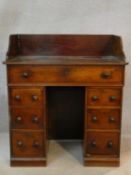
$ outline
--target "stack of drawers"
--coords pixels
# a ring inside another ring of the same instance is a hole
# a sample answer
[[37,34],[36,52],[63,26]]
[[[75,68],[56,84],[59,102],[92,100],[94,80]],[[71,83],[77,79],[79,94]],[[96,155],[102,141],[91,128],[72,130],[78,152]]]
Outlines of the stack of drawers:
[[24,87],[26,86],[21,87],[21,86],[17,87],[16,88],[15,83],[13,87],[9,87],[9,96],[10,112],[11,116],[10,125],[10,132],[11,138],[10,136],[11,144],[11,165],[18,165],[25,166],[34,165],[32,166],[45,165],[46,163],[46,145],[45,139],[46,141],[45,118],[45,91],[44,87]]
[[111,166],[110,165],[114,166],[119,164],[119,159],[120,141],[120,137],[121,115],[121,105],[122,89],[119,87],[92,87],[88,88],[87,86],[86,91],[86,106],[85,127],[85,165],[107,165]]

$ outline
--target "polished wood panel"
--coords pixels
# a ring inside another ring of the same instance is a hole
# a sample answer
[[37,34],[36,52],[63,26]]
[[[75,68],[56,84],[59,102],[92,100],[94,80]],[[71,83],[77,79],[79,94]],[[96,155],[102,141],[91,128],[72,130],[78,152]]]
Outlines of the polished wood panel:
[[12,137],[10,138],[12,138],[11,143],[12,141],[12,149],[11,147],[12,152],[12,156],[14,157],[18,156],[19,157],[41,157],[45,156],[45,143],[44,136],[43,138],[44,132],[42,131],[34,131],[36,132],[30,131],[26,131],[16,130],[11,132]]
[[111,83],[122,84],[123,82],[123,67],[119,66],[32,66],[14,66],[14,65],[8,67],[8,74],[10,75],[8,78],[9,83],[18,84],[40,83],[51,84],[56,84],[67,83],[65,84],[72,83],[86,84],[93,83],[101,83],[106,84]]
[[86,136],[86,141],[87,139],[86,146],[86,154],[87,156],[92,155],[118,155],[119,151],[119,133],[115,132],[99,132],[91,131],[87,131]]
[[44,114],[43,110],[45,110],[38,107],[32,107],[34,108],[30,107],[26,108],[20,107],[12,107],[10,108],[11,120],[11,126],[15,129],[41,129],[45,128],[44,123]]
[[38,55],[51,56],[55,56],[60,55],[69,56],[73,55],[74,56],[89,56],[93,57],[108,56],[116,56],[116,58],[123,57],[124,57],[124,53],[122,50],[122,46],[121,39],[119,36],[109,35],[61,35],[32,35],[27,34],[23,35],[24,34],[20,35],[11,35],[10,38],[9,47],[7,55],[10,56],[15,56],[19,55],[30,56]]
[[88,89],[87,96],[87,105],[88,107],[93,106],[106,106],[104,107],[109,106],[121,106],[121,96],[122,90],[119,88],[90,88],[92,89]]
[[118,109],[89,109],[87,110],[86,123],[86,127],[89,129],[102,129],[106,130],[113,129],[118,130],[120,129],[120,125],[121,117],[120,110]]
[[37,105],[42,106],[43,104],[43,89],[41,88],[22,88],[12,87],[14,88],[10,88],[10,105],[20,106],[21,105],[31,105],[35,106]]

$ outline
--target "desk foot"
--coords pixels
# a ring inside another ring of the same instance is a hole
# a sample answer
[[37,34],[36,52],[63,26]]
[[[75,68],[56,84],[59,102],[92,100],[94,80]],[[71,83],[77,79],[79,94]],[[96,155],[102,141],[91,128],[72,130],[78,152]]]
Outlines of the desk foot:
[[103,166],[108,167],[116,167],[120,166],[120,162],[119,158],[101,158],[103,157],[99,158],[101,157],[97,158],[99,157],[94,158],[96,157],[91,158],[90,156],[90,158],[86,157],[84,159],[84,166],[89,166],[100,167],[98,166],[105,167]]
[[35,167],[39,166],[43,166],[43,167],[47,165],[47,161],[46,158],[11,158],[10,165],[13,167],[20,166],[27,167],[31,166],[29,167],[34,167],[35,165]]

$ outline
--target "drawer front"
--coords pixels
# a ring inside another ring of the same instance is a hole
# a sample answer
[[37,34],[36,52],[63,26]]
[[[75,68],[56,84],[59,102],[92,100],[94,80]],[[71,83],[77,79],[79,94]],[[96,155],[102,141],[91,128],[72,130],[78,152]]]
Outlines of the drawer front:
[[43,103],[43,92],[42,88],[11,88],[10,91],[10,105],[32,105],[36,106],[34,105],[40,105],[40,107]]
[[86,143],[86,152],[87,156],[88,154],[91,155],[89,154],[96,155],[115,155],[119,153],[119,133],[115,132],[94,132],[88,131],[86,137],[87,142]]
[[44,126],[44,122],[43,109],[41,108],[23,108],[17,107],[13,107],[10,109],[11,117],[11,127],[14,129],[42,129]]
[[21,65],[21,66],[14,65],[12,66],[8,66],[8,83],[17,84],[24,83],[47,83],[51,84],[55,83],[59,84],[64,83],[78,83],[82,84],[87,83],[85,84],[94,83],[111,83],[109,82],[121,84],[123,83],[123,67],[119,66],[32,66]]
[[120,129],[120,110],[114,109],[89,109],[87,110],[86,123],[86,128],[89,129]]
[[88,89],[87,92],[87,105],[90,106],[120,106],[121,104],[121,92],[122,92],[120,88],[119,89],[117,88],[92,88],[93,89]]
[[19,131],[12,131],[11,141],[12,143],[11,152],[12,150],[12,156],[15,157],[15,156],[20,157],[41,157],[45,156],[45,149],[44,136],[44,132],[40,131],[34,132],[21,131],[17,130]]

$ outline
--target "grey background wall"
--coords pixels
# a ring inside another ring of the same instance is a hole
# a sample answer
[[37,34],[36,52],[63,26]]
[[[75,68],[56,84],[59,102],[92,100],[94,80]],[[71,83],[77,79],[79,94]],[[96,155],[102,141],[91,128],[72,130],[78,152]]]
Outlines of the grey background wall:
[[127,67],[126,72],[126,85],[124,89],[123,116],[122,134],[127,136],[131,136],[131,71],[131,0],[108,0],[110,1],[102,0],[22,0],[0,0],[0,132],[8,132],[8,114],[7,99],[6,76],[6,71],[5,66],[1,63],[5,58],[6,51],[8,46],[8,38],[10,34],[17,33],[38,33],[45,34],[49,33],[64,34],[68,33],[79,34],[111,34],[122,35],[124,48],[127,58],[130,63]]

